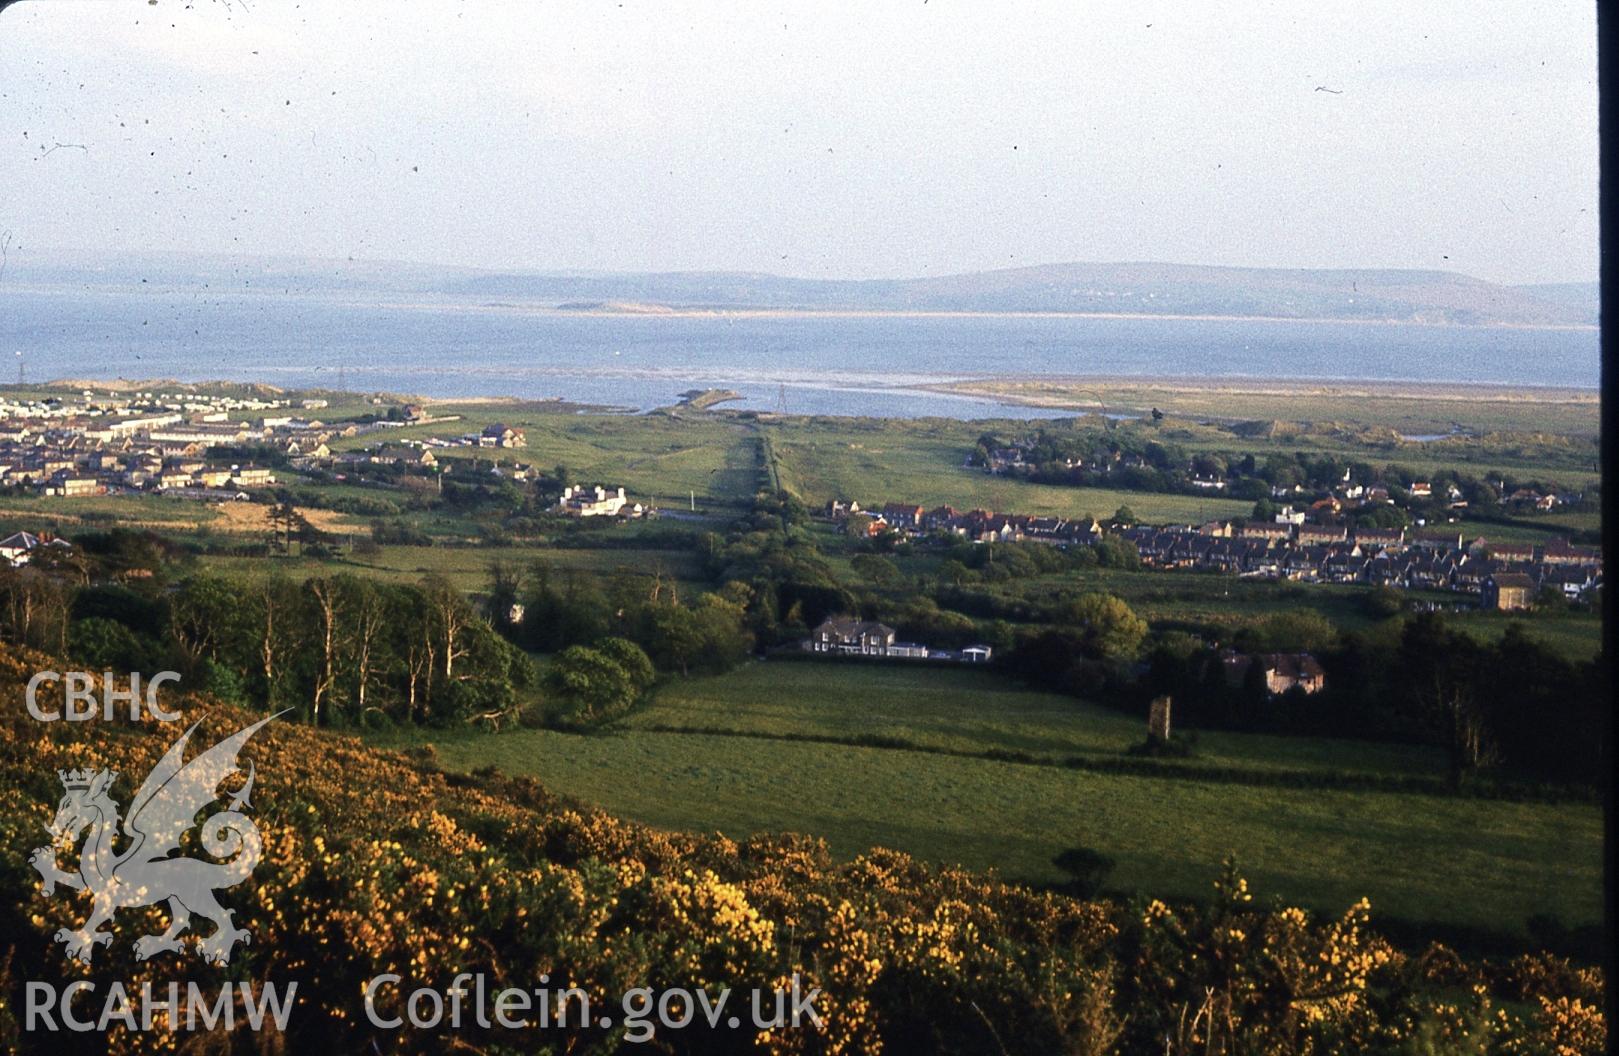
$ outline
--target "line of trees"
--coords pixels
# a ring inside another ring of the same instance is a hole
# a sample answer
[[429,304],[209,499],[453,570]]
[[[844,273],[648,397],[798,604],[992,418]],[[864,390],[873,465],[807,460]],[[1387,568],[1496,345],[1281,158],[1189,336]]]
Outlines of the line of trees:
[[301,582],[274,574],[238,581],[207,573],[191,575],[168,587],[142,589],[114,582],[76,584],[29,567],[0,575],[0,631],[7,639],[66,657],[91,669],[130,672],[179,671],[185,688],[267,710],[290,708],[314,724],[343,726],[379,720],[434,724],[476,719],[498,724],[512,716],[539,681],[533,660],[501,636],[450,581],[430,576],[415,584],[392,584],[346,573],[313,576]]
[[603,578],[576,574],[558,575],[541,562],[526,571],[507,562],[491,562],[485,607],[493,623],[502,634],[525,649],[546,653],[560,653],[571,647],[597,647],[603,640],[617,638],[636,644],[659,671],[686,673],[727,670],[746,658],[756,643],[749,621],[754,595],[749,584],[732,582],[718,590],[699,593],[690,605],[682,601],[679,581],[657,568],[647,575],[625,572]]
[[1169,693],[1176,702],[1177,719],[1195,726],[1284,731],[1431,744],[1443,748],[1453,784],[1490,772],[1555,783],[1598,785],[1604,769],[1601,734],[1609,693],[1606,669],[1600,658],[1573,664],[1529,636],[1521,624],[1509,624],[1499,639],[1484,642],[1447,623],[1440,613],[1423,613],[1399,619],[1390,629],[1339,635],[1321,618],[1291,612],[1238,632],[1232,643],[1245,652],[1310,650],[1326,670],[1326,688],[1312,695],[1296,690],[1273,697],[1256,676],[1258,665],[1250,665],[1248,681],[1229,686],[1215,650],[1199,638],[1176,632],[1159,635],[1147,650],[1148,671],[1133,692],[1120,695],[1137,708],[1150,696]]

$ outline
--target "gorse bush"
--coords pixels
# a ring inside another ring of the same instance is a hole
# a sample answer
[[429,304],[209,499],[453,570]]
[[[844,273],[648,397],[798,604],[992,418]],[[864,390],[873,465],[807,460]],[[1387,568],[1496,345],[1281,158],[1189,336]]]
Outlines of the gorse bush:
[[[796,973],[818,989],[822,1029],[660,1030],[651,1052],[1276,1054],[1441,1051],[1600,1053],[1605,1042],[1600,973],[1541,955],[1508,962],[1467,961],[1440,947],[1413,956],[1376,936],[1363,902],[1333,920],[1257,902],[1233,866],[1218,874],[1208,906],[1090,902],[873,849],[851,861],[836,861],[821,840],[766,834],[744,841],[647,829],[565,801],[529,779],[439,773],[428,758],[377,751],[332,732],[277,721],[256,736],[246,753],[255,763],[254,812],[266,849],[255,875],[223,896],[254,940],[231,961],[232,979],[300,983],[285,1037],[207,1035],[186,1042],[211,1052],[615,1052],[624,1047],[623,1029],[576,1023],[544,1031],[375,1029],[362,1014],[361,987],[379,972],[445,990],[459,972],[484,973],[494,987],[575,986],[612,1007],[629,987],[775,989]],[[19,1049],[23,980],[84,977],[104,992],[115,979],[134,992],[196,977],[195,961],[170,955],[134,962],[128,942],[161,925],[162,913],[126,911],[88,969],[66,969],[52,934],[83,920],[83,904],[42,895],[27,859],[61,794],[56,769],[91,767],[118,771],[114,797],[123,803],[178,731],[156,722],[37,725],[22,708],[23,684],[44,658],[0,649],[0,881],[12,895],[0,903],[0,980],[5,987],[0,1043]],[[115,1027],[110,1035],[53,1035],[53,1052],[168,1052],[177,1039]],[[196,742],[210,745],[260,714],[190,698],[171,703],[202,723]]]

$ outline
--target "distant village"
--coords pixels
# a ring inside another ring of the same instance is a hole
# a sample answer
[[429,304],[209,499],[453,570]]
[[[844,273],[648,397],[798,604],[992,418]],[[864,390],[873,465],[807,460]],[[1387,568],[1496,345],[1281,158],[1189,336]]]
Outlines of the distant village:
[[[381,443],[365,450],[332,452],[331,441],[455,419],[430,417],[416,404],[368,420],[325,423],[314,413],[328,406],[326,399],[275,399],[151,391],[100,396],[88,391],[72,397],[22,401],[0,398],[0,486],[25,489],[43,496],[74,497],[145,492],[210,501],[249,498],[252,491],[278,484],[273,467],[258,463],[269,459],[296,469],[351,465],[435,465],[434,447],[518,448],[527,443],[522,431],[498,423],[466,436],[413,443]],[[522,480],[529,469],[520,463],[503,471]]]
[[1035,542],[1062,546],[1094,544],[1107,537],[1133,544],[1145,567],[1227,573],[1250,578],[1317,583],[1359,584],[1403,589],[1445,591],[1477,597],[1482,607],[1507,610],[1528,608],[1542,591],[1556,591],[1569,600],[1591,600],[1602,584],[1601,551],[1556,540],[1542,544],[1493,542],[1460,534],[1412,533],[1406,529],[1377,529],[1305,523],[1285,509],[1272,521],[1214,521],[1199,525],[1154,526],[1140,525],[1105,526],[1098,520],[1032,516],[895,503],[864,511],[856,502],[833,501],[825,512],[835,522],[861,516],[862,532],[873,537],[889,531],[904,537],[953,536],[983,543]]
[[1018,476],[1051,483],[1132,487],[1147,477],[1159,485],[1151,490],[1286,502],[1298,508],[1288,510],[1296,522],[1385,507],[1398,508],[1422,521],[1421,511],[1464,511],[1480,496],[1515,513],[1546,512],[1583,503],[1586,495],[1550,487],[1514,484],[1498,479],[1477,482],[1488,495],[1471,495],[1456,483],[1414,479],[1358,479],[1346,468],[1339,477],[1306,482],[1266,480],[1260,464],[1252,458],[1241,464],[1208,454],[1174,453],[1163,445],[1149,444],[1144,452],[1118,449],[1095,437],[1059,441],[1043,434],[994,446],[986,436],[968,457],[965,465],[993,475]]
[[[62,498],[147,492],[210,501],[241,499],[277,483],[274,468],[241,454],[255,454],[296,469],[395,465],[445,473],[434,451],[457,447],[519,449],[527,445],[523,430],[498,423],[457,437],[383,442],[359,450],[331,451],[331,441],[455,419],[430,417],[421,406],[407,404],[361,420],[326,422],[317,417],[328,401],[147,391],[102,395],[89,393],[33,400],[0,399],[0,485]],[[826,512],[835,522],[861,516],[866,534],[948,535],[980,542],[1036,542],[1062,546],[1093,545],[1107,537],[1132,544],[1147,567],[1222,572],[1254,578],[1445,591],[1476,597],[1484,608],[1525,609],[1546,591],[1587,602],[1602,585],[1602,553],[1560,540],[1539,544],[1497,542],[1431,526],[1423,530],[1345,524],[1341,512],[1391,503],[1389,485],[1343,481],[1332,493],[1300,507],[1282,506],[1271,519],[1170,526],[1105,525],[1100,521],[893,503],[865,511],[855,502],[833,501]],[[553,510],[565,516],[631,518],[653,513],[616,486],[565,486]],[[1025,447],[986,449],[983,462],[990,472],[1016,471]],[[517,481],[537,476],[533,467],[517,460],[490,471]],[[1546,507],[1547,495],[1502,495],[1504,501]],[[1400,493],[1428,499],[1432,490],[1424,482],[1407,482]],[[1296,486],[1274,490],[1274,497],[1309,497]],[[1466,504],[1459,494],[1446,502]]]

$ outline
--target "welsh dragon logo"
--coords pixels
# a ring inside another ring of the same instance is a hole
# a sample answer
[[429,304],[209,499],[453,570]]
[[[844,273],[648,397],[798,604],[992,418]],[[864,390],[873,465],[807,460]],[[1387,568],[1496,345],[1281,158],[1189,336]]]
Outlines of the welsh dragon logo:
[[[272,715],[230,736],[185,763],[184,750],[198,723],[193,723],[169,748],[138,789],[120,826],[120,808],[110,793],[118,772],[84,769],[57,771],[64,790],[55,819],[46,829],[53,843],[34,849],[29,861],[40,874],[47,897],[60,885],[92,894],[92,910],[80,929],[60,928],[55,937],[68,956],[89,964],[96,944],[110,945],[112,933],[101,929],[121,909],[166,903],[172,919],[166,932],[140,937],[133,945],[137,960],[184,950],[180,937],[196,914],[214,923],[212,934],[198,940],[197,951],[208,964],[226,965],[236,944],[251,942],[251,934],[231,923],[233,911],[219,905],[215,892],[247,879],[261,858],[262,840],[254,821],[246,815],[255,774],[250,760],[246,780],[224,807],[203,820],[198,835],[201,848],[220,862],[175,855],[183,835],[196,826],[198,813],[220,798],[219,785],[239,769],[236,757],[247,740],[278,715]],[[75,846],[86,829],[77,872],[66,872],[58,866],[57,848]],[[121,850],[114,848],[121,830],[125,844]]]

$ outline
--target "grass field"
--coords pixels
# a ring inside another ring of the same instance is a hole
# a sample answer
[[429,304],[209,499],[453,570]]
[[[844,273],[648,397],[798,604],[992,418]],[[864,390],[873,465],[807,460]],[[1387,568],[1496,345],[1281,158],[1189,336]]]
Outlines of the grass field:
[[[628,722],[630,729],[673,728],[785,736],[849,737],[851,731],[873,736],[902,738],[920,747],[958,752],[1017,751],[1056,762],[1073,755],[1117,756],[1143,739],[1144,719],[1055,694],[1021,687],[994,671],[865,665],[859,663],[758,661],[724,676],[673,681],[661,688],[651,706],[635,713]],[[1370,774],[1442,773],[1444,760],[1436,750],[1403,745],[1206,731],[1199,733],[1196,764],[1283,770],[1327,769]]]
[[962,466],[983,423],[924,421],[882,425],[859,419],[793,419],[768,427],[782,464],[783,484],[808,503],[820,505],[834,498],[853,498],[868,506],[890,502],[913,502],[928,506],[947,504],[962,510],[981,508],[1010,513],[1111,516],[1120,506],[1129,506],[1141,520],[1152,523],[1191,522],[1249,514],[1253,503],[1227,499],[1032,484]]
[[388,546],[370,554],[356,553],[325,561],[294,556],[281,558],[210,556],[202,559],[208,568],[239,577],[252,577],[279,572],[296,579],[316,574],[349,571],[395,582],[414,582],[430,573],[444,576],[461,589],[470,592],[487,588],[489,564],[498,561],[526,569],[539,562],[561,575],[571,571],[605,575],[621,569],[644,575],[658,569],[691,585],[701,581],[695,555],[689,551],[646,549],[574,549],[534,546],[513,546],[500,548]]
[[[1117,859],[1113,887],[1201,898],[1224,855],[1235,854],[1258,890],[1309,906],[1336,911],[1364,894],[1377,914],[1455,926],[1520,932],[1531,914],[1551,913],[1570,925],[1601,918],[1601,817],[1595,806],[1531,804],[1393,793],[1260,787],[1189,779],[1115,775],[897,749],[652,730],[652,724],[712,726],[779,734],[838,729],[845,735],[897,733],[937,746],[1045,745],[1051,750],[1110,755],[1132,739],[1128,720],[1055,697],[985,683],[986,672],[838,670],[817,664],[760,664],[726,676],[673,683],[623,732],[586,736],[539,730],[382,736],[383,743],[431,742],[444,765],[465,770],[491,764],[651,825],[743,835],[789,829],[821,835],[844,857],[878,844],[1035,882],[1060,879],[1050,859],[1066,847],[1091,846]],[[1356,767],[1382,772],[1431,763],[1420,752],[1337,742],[1307,743],[1235,734],[1204,739],[1208,758],[1298,769]]]
[[1459,613],[1450,618],[1454,626],[1480,639],[1491,640],[1499,638],[1512,623],[1518,622],[1527,634],[1571,661],[1582,662],[1590,660],[1602,651],[1602,621],[1599,614],[1585,613],[1536,613],[1516,619],[1519,614],[1508,614],[1480,611]]
[[1142,413],[1156,407],[1168,414],[1196,418],[1341,422],[1390,428],[1406,435],[1444,434],[1454,426],[1484,432],[1554,433],[1594,437],[1600,433],[1600,397],[1595,391],[1507,389],[1481,386],[1354,382],[1339,383],[1236,379],[1222,381],[1170,379],[1161,382],[1089,378],[1081,380],[973,380],[945,386],[952,391],[993,395],[1046,406]]
[[77,530],[85,526],[108,527],[117,524],[165,529],[189,529],[201,525],[212,525],[220,520],[220,510],[212,504],[148,495],[115,496],[55,497],[0,497],[0,523],[8,532],[20,528],[35,532],[56,527]]
[[[548,470],[560,464],[567,467],[575,482],[623,485],[635,500],[685,508],[694,492],[700,509],[715,506],[730,508],[751,497],[754,491],[754,442],[747,427],[711,416],[576,414],[542,404],[445,404],[431,405],[432,415],[460,415],[460,421],[390,430],[385,439],[392,440],[459,435],[499,421],[525,430],[527,446],[513,449],[451,448],[435,450],[438,458],[498,458],[528,462]],[[358,449],[378,442],[374,434],[345,440],[341,446]]]

